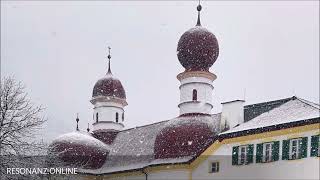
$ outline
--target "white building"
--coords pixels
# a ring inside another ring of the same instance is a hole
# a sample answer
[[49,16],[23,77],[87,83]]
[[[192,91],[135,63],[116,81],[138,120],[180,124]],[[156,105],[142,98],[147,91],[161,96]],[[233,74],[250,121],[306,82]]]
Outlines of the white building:
[[176,76],[180,82],[180,113],[178,117],[168,120],[148,125],[130,129],[125,129],[125,113],[124,108],[127,104],[125,91],[120,81],[113,76],[111,72],[109,55],[109,69],[106,75],[95,84],[91,102],[93,106],[93,131],[83,132],[78,131],[62,135],[52,142],[50,153],[57,154],[59,159],[63,160],[67,165],[79,168],[79,174],[74,177],[78,179],[146,179],[150,180],[167,179],[297,179],[319,179],[319,160],[320,150],[319,136],[320,116],[319,105],[294,96],[289,98],[248,105],[242,100],[238,100],[222,103],[222,113],[211,114],[212,105],[213,83],[217,76],[208,70],[218,58],[219,48],[217,39],[210,31],[201,26],[200,19],[201,6],[197,6],[198,14],[198,20],[196,26],[185,32],[180,38],[177,49],[177,56],[185,71]]

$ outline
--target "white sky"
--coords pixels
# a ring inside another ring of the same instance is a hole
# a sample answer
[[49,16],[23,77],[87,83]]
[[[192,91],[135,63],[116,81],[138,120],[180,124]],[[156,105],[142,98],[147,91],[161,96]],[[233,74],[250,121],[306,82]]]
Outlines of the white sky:
[[[126,2],[100,1],[91,2],[73,1],[69,2],[29,1],[1,2],[1,76],[12,76],[25,83],[30,96],[36,103],[45,105],[48,121],[43,132],[45,139],[50,140],[60,134],[75,130],[75,114],[80,113],[80,128],[86,129],[86,124],[92,120],[92,106],[90,100],[94,83],[106,73],[107,67],[106,54],[108,45],[112,46],[112,73],[121,80],[127,94],[127,102],[125,124],[127,128],[147,124],[172,118],[178,116],[179,90],[179,83],[175,76],[183,70],[176,56],[176,45],[182,33],[195,25],[197,14],[196,9],[197,1],[180,1],[176,2],[166,1],[130,1]],[[221,110],[220,102],[242,98],[246,90],[246,104],[254,103],[288,97],[295,95],[319,103],[319,1],[284,1],[280,2],[274,1],[261,2],[257,1],[204,1],[203,5],[201,24],[212,31],[218,39],[220,47],[220,56],[211,69],[218,77],[214,82],[214,113]]]

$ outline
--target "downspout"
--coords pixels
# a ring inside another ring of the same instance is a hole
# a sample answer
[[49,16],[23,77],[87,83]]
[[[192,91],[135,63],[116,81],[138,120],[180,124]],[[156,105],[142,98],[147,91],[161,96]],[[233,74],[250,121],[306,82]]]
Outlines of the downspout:
[[145,180],[148,180],[148,173],[144,170],[146,169],[143,169],[141,170],[144,175],[145,173]]

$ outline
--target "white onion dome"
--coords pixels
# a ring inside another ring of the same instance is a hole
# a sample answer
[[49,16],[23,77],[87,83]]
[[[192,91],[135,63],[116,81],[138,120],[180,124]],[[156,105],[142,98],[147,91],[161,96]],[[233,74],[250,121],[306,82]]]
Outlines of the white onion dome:
[[76,131],[70,133],[64,134],[60,136],[53,140],[53,141],[49,146],[49,154],[56,156],[63,163],[68,166],[77,167],[88,169],[96,169],[101,167],[104,163],[106,159],[109,152],[109,146],[95,138],[89,133],[85,132]]

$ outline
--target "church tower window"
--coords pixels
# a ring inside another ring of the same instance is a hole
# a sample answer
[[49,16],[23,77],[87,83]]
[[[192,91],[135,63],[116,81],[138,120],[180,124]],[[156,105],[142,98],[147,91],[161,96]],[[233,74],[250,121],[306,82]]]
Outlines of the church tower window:
[[119,117],[119,113],[117,111],[116,113],[116,121],[118,124]]
[[96,121],[98,124],[99,119],[99,115],[97,111],[96,116]]
[[193,89],[192,94],[192,99],[193,101],[197,101],[197,90],[195,89]]
[[122,113],[122,123],[124,120],[124,113]]

